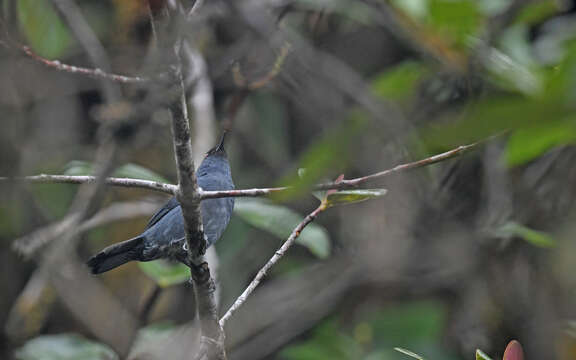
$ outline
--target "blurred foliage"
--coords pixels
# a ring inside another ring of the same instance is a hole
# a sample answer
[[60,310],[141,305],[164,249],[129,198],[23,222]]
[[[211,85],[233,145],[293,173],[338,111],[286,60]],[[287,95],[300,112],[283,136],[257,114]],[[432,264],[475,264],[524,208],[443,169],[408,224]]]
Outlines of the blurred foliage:
[[67,27],[62,21],[49,0],[18,0],[18,15],[20,24],[25,35],[31,46],[37,53],[50,59],[59,57],[63,55],[72,42],[72,35]]
[[325,200],[324,200],[327,206],[335,206],[340,205],[351,204],[379,198],[384,196],[388,191],[384,189],[364,189],[362,190],[355,190],[333,191],[328,191]]
[[44,213],[49,214],[52,219],[61,217],[67,212],[76,190],[75,188],[62,184],[35,184],[31,189],[34,196],[38,203],[45,211]]
[[466,46],[471,36],[476,35],[481,21],[480,12],[478,6],[478,1],[458,0],[428,0],[428,6],[427,17],[423,20],[437,31],[442,38],[449,41],[453,46],[460,47]]
[[455,359],[452,355],[444,351],[440,345],[446,315],[445,310],[442,306],[434,302],[407,302],[361,315],[359,319],[352,323],[334,318],[326,320],[314,329],[309,340],[288,347],[281,351],[281,358],[291,360],[313,360],[317,359],[354,360],[364,359],[397,360],[406,359],[406,355],[399,353],[394,348],[400,347],[413,350],[428,359],[441,359],[446,360]]
[[512,222],[510,222],[500,227],[499,232],[503,235],[508,237],[512,236],[516,236],[522,239],[535,246],[543,248],[549,248],[555,246],[556,242],[551,236],[543,232],[537,231],[520,224]]
[[425,360],[423,357],[409,350],[402,348],[397,347],[393,349],[395,350],[406,355],[419,360]]
[[489,356],[482,351],[478,349],[476,352],[475,356],[476,360],[493,360]]
[[[235,203],[234,213],[249,224],[255,227],[268,232],[283,240],[286,240],[294,228],[302,221],[303,217],[289,208],[281,205],[276,204],[266,199],[256,199],[244,198],[242,199],[237,199]],[[306,247],[315,255],[320,258],[324,258],[328,257],[330,253],[331,245],[328,233],[322,226],[312,223],[305,228],[295,242]]]
[[57,335],[46,335],[35,338],[29,341],[21,348],[16,353],[16,358],[20,360],[88,360],[116,359],[118,358],[112,350],[103,344],[88,340],[78,335],[72,334],[61,334]]
[[278,201],[283,201],[296,198],[308,193],[311,187],[319,182],[328,175],[335,173],[340,173],[347,168],[349,159],[351,154],[350,146],[355,138],[360,135],[362,131],[366,126],[366,119],[364,114],[357,111],[353,111],[346,121],[331,129],[320,139],[316,141],[300,156],[298,168],[304,168],[305,172],[298,174],[297,171],[283,178],[279,183],[282,186],[288,185],[293,187],[288,191],[275,194],[271,197]]
[[413,93],[420,80],[428,74],[428,70],[424,66],[424,64],[413,61],[408,61],[395,66],[381,74],[376,75],[372,81],[372,87],[376,95],[386,99],[401,100],[410,97]]
[[156,261],[142,262],[137,263],[142,271],[156,282],[159,286],[164,287],[185,283],[190,277],[190,270],[186,265],[179,263],[175,263],[162,260],[154,260]]
[[177,328],[172,322],[164,321],[165,322],[154,323],[141,328],[139,330],[135,341],[134,352],[137,353],[139,349],[146,348],[149,344],[163,339],[172,337]]

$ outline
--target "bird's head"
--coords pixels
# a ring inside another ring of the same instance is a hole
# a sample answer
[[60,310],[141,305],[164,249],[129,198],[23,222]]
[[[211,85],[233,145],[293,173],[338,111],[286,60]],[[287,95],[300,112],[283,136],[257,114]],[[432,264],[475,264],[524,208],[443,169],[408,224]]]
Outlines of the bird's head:
[[224,147],[227,131],[224,132],[218,144],[213,148],[208,151],[205,157],[197,171],[198,176],[204,176],[207,174],[223,173],[229,177],[230,175],[230,169],[228,161],[226,152]]

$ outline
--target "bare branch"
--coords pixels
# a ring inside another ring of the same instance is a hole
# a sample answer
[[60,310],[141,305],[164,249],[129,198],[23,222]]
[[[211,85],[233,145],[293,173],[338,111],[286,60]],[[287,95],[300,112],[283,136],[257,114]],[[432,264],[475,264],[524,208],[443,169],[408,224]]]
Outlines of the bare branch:
[[137,76],[128,76],[108,73],[103,70],[98,68],[92,69],[79,66],[65,64],[57,60],[49,60],[35,53],[27,46],[22,46],[20,49],[32,59],[55,70],[67,72],[73,74],[84,75],[96,79],[108,80],[123,83],[145,83],[151,80],[150,79]]
[[[97,177],[93,176],[77,176],[40,174],[40,175],[17,177],[0,177],[0,181],[21,181],[33,183],[57,183],[80,184],[95,182]],[[127,178],[118,178],[110,177],[105,179],[106,184],[115,186],[147,189],[161,192],[169,194],[175,194],[177,190],[177,186],[175,185],[152,181]]]
[[[477,147],[478,143],[463,145],[448,151],[426,158],[412,162],[401,164],[389,169],[362,177],[346,180],[321,184],[312,187],[312,190],[325,190],[334,189],[341,190],[357,188],[358,186],[368,182],[380,179],[393,174],[409,170],[434,164],[457,157]],[[260,197],[282,192],[292,189],[290,187],[276,187],[272,188],[259,188],[221,191],[205,191],[198,187],[198,195],[201,200],[228,197]],[[40,174],[42,175],[8,178],[10,177],[0,177],[0,181],[7,181],[12,180],[36,183],[62,183],[79,184],[96,181],[94,176],[80,176],[52,175]],[[161,192],[169,194],[176,194],[177,190],[177,186],[169,184],[151,181],[125,178],[106,178],[106,183],[114,186],[142,188]]]
[[319,214],[327,208],[324,202],[321,205],[305,217],[303,221],[296,226],[288,238],[280,248],[260,270],[252,281],[220,320],[219,323],[223,327],[228,319],[232,316],[235,311],[238,310],[256,288],[272,266],[277,263],[294,243],[306,226],[312,222]]
[[186,238],[188,246],[190,258],[190,262],[196,264],[205,251],[205,244],[202,240],[204,236],[203,234],[200,209],[199,189],[194,169],[194,163],[190,138],[190,131],[186,101],[183,83],[182,84],[182,95],[181,99],[171,106],[172,120],[172,130],[173,136],[175,157],[177,166],[178,188],[176,192],[176,196],[182,207],[186,230]]
[[74,74],[82,75],[97,79],[108,80],[123,83],[145,83],[150,81],[150,79],[142,77],[137,77],[108,73],[99,68],[87,68],[63,63],[57,60],[49,60],[35,53],[27,46],[21,46],[20,49],[28,56],[32,59],[46,66],[56,70]]
[[[182,72],[182,63],[180,56],[181,44],[175,44],[175,52],[181,89],[181,98],[171,106],[172,120],[172,129],[179,185],[176,196],[181,205],[185,225],[191,276],[195,291],[197,312],[200,320],[202,339],[199,351],[202,357],[205,350],[208,359],[227,359],[224,347],[224,333],[218,322],[216,301],[214,294],[216,287],[210,273],[210,269],[203,256],[206,249],[206,243],[202,227],[202,222],[200,208],[200,192],[195,173],[186,100],[186,89]],[[212,93],[203,93],[211,87],[202,86],[197,80],[209,81],[206,74],[196,74],[193,99],[206,98],[212,99]],[[188,56],[195,56],[194,62],[203,64],[195,71],[206,71],[206,66],[204,60],[198,53],[188,51]],[[202,102],[194,101],[194,109],[197,114],[207,109],[201,105],[211,105],[211,102]]]
[[[312,187],[312,190],[327,190],[332,189],[341,190],[357,188],[359,185],[397,173],[413,169],[430,165],[450,159],[459,156],[468,151],[476,147],[479,143],[474,143],[467,145],[463,145],[449,151],[416,161],[407,163],[401,164],[389,169],[362,177],[346,180],[321,184]],[[241,190],[221,191],[201,191],[201,199],[205,199],[227,197],[254,197],[265,196],[289,190],[292,189],[289,187],[278,187],[274,188],[261,188]]]
[[426,166],[459,156],[477,146],[479,143],[471,143],[473,144],[463,145],[451,150],[427,158],[412,162],[398,165],[392,168],[373,174],[349,180],[341,180],[340,182],[336,182],[320,185],[316,189],[320,190],[335,189],[339,189],[338,185],[345,187],[343,188],[355,187],[361,184],[387,176],[396,173]]

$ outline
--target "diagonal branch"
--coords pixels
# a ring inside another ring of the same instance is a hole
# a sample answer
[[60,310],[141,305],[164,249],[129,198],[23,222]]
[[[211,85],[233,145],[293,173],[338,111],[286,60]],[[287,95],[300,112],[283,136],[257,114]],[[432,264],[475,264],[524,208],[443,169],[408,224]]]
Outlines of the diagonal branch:
[[260,283],[261,281],[266,275],[270,268],[274,265],[283,257],[286,252],[294,243],[306,226],[312,222],[317,216],[327,208],[326,204],[323,202],[316,209],[309,214],[297,225],[284,243],[280,248],[260,270],[252,281],[244,291],[236,300],[220,320],[219,323],[223,327],[228,319],[238,310]]
[[58,71],[87,76],[96,79],[107,80],[122,83],[146,83],[151,80],[148,78],[136,76],[129,76],[110,73],[98,68],[87,68],[63,63],[57,60],[53,60],[47,59],[35,53],[27,46],[19,46],[23,53],[32,59],[48,67]]

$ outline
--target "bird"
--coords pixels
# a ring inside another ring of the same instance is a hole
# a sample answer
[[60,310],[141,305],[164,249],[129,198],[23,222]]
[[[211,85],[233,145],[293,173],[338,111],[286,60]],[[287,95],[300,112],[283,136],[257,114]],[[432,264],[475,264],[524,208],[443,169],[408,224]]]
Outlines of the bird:
[[[162,258],[183,263],[190,267],[185,236],[184,220],[181,207],[176,197],[172,197],[165,205],[152,216],[143,232],[136,237],[108,246],[90,258],[86,263],[93,274],[99,274],[113,269],[130,261],[150,261]],[[233,190],[235,187],[232,179],[230,167],[224,145],[226,134],[225,130],[219,143],[208,152],[196,172],[197,182],[202,189],[211,191],[224,190]],[[206,247],[213,245],[222,235],[230,220],[234,206],[234,198],[227,198],[207,199],[202,201],[200,207]]]

